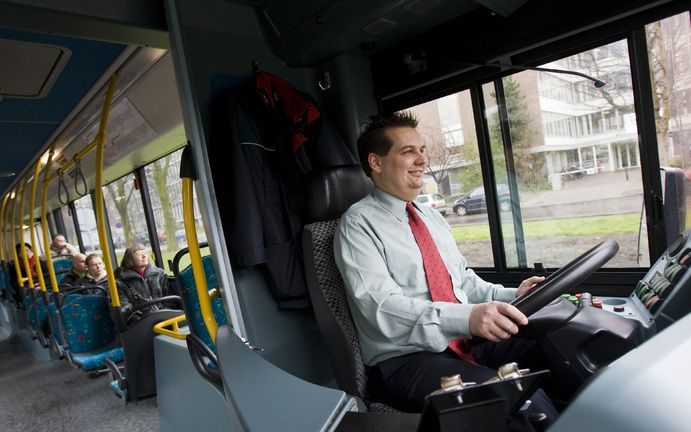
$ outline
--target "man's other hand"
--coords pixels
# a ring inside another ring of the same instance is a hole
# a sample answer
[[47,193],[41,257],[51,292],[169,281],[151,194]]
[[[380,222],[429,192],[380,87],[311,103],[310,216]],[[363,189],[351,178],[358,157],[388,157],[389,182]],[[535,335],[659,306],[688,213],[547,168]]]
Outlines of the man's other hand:
[[524,325],[528,323],[527,317],[511,304],[495,301],[473,305],[469,319],[469,330],[471,335],[481,337],[494,342],[498,342],[509,338],[518,332],[518,325]]
[[519,286],[517,293],[517,298],[524,294],[531,289],[537,284],[545,280],[545,277],[541,276],[533,276],[523,281]]

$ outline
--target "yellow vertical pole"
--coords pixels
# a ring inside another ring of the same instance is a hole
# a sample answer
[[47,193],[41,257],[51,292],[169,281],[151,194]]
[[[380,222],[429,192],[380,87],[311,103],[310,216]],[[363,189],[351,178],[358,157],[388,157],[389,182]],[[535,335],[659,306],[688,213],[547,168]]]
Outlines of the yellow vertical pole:
[[111,102],[115,88],[116,78],[115,73],[110,80],[103,107],[96,142],[95,187],[94,193],[95,197],[95,209],[99,241],[103,254],[103,260],[107,274],[112,307],[119,307],[120,303],[115,280],[110,253],[110,249],[107,242],[104,215],[103,188],[103,166],[105,134],[107,126]]
[[17,203],[17,191],[19,187],[18,184],[12,192],[12,217],[10,222],[10,226],[12,245],[12,249],[14,260],[15,272],[16,270],[18,284],[21,288],[23,286],[26,280],[23,276],[21,271],[21,267],[19,261],[19,257],[16,246],[17,244],[15,236],[16,213]]
[[[38,250],[39,250],[33,222],[34,218],[35,201],[35,197],[39,180],[40,169],[42,164],[40,156],[36,163],[31,190],[29,209],[29,225],[31,246],[34,252],[34,264],[40,287],[42,292],[46,292],[46,287],[42,269],[40,264],[40,260],[38,254]],[[46,254],[50,256],[50,250],[46,248]]]
[[202,315],[207,329],[214,343],[218,325],[213,313],[201,257],[194,219],[193,182],[192,178],[182,178],[182,185],[183,220],[185,228],[193,273]]
[[33,288],[34,284],[33,277],[31,273],[28,257],[26,251],[23,232],[24,220],[25,214],[24,210],[25,198],[25,194],[28,183],[29,175],[27,174],[24,179],[23,182],[20,199],[20,205],[19,214],[20,218],[19,225],[20,239],[22,260],[26,274],[26,279],[28,280],[30,288]]
[[49,182],[49,172],[52,164],[52,160],[54,153],[54,148],[52,145],[48,154],[48,158],[45,166],[42,186],[41,209],[41,224],[43,237],[44,247],[46,251],[46,261],[50,280],[53,292],[58,293],[59,289],[51,254],[50,251],[50,239],[48,234],[47,217],[47,194]]
[[8,255],[6,251],[6,237],[7,239],[6,230],[6,214],[7,204],[10,196],[9,191],[3,198],[2,206],[0,210],[0,225],[2,226],[1,230],[0,251],[0,260],[4,262],[8,259]]

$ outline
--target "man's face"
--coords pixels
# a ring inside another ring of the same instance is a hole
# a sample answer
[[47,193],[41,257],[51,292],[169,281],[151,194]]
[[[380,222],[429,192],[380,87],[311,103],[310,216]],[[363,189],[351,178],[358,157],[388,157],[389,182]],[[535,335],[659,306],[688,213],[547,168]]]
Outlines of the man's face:
[[79,254],[73,258],[73,266],[77,272],[81,273],[85,273],[87,270],[86,260],[86,256],[82,254]]
[[56,236],[54,239],[54,244],[56,248],[62,248],[65,246],[66,242],[66,241],[65,237],[60,235],[61,236]]
[[375,184],[381,189],[405,201],[413,201],[418,195],[424,183],[423,179],[427,161],[425,154],[426,148],[419,133],[414,128],[404,127],[388,128],[386,134],[393,143],[388,153],[382,157],[371,152],[368,159],[372,170],[372,178]]

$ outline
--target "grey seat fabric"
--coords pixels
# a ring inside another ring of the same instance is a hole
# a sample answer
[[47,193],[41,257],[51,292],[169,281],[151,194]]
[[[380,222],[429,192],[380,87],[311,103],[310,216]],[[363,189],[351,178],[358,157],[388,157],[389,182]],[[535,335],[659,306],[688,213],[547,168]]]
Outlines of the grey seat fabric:
[[[339,388],[367,402],[367,377],[356,329],[347,302],[344,283],[334,259],[333,248],[333,240],[340,216],[351,205],[369,193],[373,186],[371,182],[365,175],[360,166],[342,166],[314,173],[309,180],[307,188],[307,214],[309,219],[315,221],[305,226],[303,233],[303,249],[308,290],[318,324],[323,337]],[[381,403],[372,402],[368,404],[370,411],[383,412],[399,412]]]
[[327,347],[338,385],[343,390],[364,399],[367,392],[365,367],[362,358],[358,336],[348,307],[343,280],[335,263],[333,253],[333,239],[335,230],[338,224],[338,218],[327,221],[315,222],[307,225],[303,234],[303,245],[308,283],[308,288],[318,322]]

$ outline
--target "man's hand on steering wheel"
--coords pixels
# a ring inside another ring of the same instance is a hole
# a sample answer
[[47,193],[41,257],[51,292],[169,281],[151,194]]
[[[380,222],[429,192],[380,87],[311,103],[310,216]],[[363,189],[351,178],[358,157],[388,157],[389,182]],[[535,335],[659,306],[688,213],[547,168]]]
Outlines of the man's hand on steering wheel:
[[518,332],[518,325],[524,325],[528,323],[528,318],[515,307],[507,303],[495,301],[473,305],[469,319],[469,330],[472,335],[484,338],[493,342],[498,342],[509,338]]
[[520,297],[531,289],[537,284],[545,280],[545,276],[533,276],[523,281],[519,286],[517,293],[517,297]]

